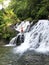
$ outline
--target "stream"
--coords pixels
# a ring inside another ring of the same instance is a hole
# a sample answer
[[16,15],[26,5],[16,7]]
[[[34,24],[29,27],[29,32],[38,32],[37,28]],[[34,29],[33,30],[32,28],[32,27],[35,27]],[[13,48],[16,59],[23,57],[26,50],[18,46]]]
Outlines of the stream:
[[[13,63],[19,58],[18,55],[13,53],[12,51],[13,47],[7,47],[1,46],[0,49],[0,65],[14,65]],[[16,65],[18,64],[14,64]]]
[[16,47],[7,47],[1,46],[0,49],[0,65],[49,65],[49,55],[39,53],[33,52],[35,51],[30,51],[26,52],[22,55],[16,54],[13,52],[13,49]]

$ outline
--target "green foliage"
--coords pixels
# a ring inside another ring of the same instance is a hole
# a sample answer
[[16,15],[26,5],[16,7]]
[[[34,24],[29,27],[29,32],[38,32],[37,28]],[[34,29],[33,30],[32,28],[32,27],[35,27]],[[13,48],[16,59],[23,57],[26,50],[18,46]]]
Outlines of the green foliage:
[[7,40],[11,39],[11,36],[12,38],[15,34],[14,35],[15,32],[10,28],[9,28],[11,25],[16,23],[17,21],[17,17],[14,13],[13,10],[3,9],[5,10],[0,10],[0,38],[9,39]]
[[[11,8],[13,8],[13,11],[17,15],[18,18],[22,20],[25,20],[27,18],[31,17],[32,19],[40,19],[40,18],[43,19],[43,18],[47,18],[48,15],[49,13],[49,1],[48,0],[23,0],[23,1],[22,0],[15,0],[15,3],[12,4]],[[14,7],[14,8],[13,7]]]
[[2,13],[4,12],[0,11],[0,26],[3,22],[3,14]]
[[[5,10],[4,7],[1,11],[0,9],[0,36],[1,38],[5,38],[5,39],[9,38],[9,39],[14,36],[14,32],[9,28],[10,26],[16,24],[16,23],[21,21],[22,20],[29,20],[29,21],[41,19],[47,19],[47,18],[49,14],[49,0],[11,0],[11,2],[7,8]],[[4,0],[0,0],[0,3],[4,2],[2,1]]]
[[3,0],[0,0],[0,2],[3,2]]
[[[24,10],[22,9],[17,12],[17,17],[18,15],[19,19],[23,20],[29,17],[29,13],[27,9]],[[25,13],[25,14],[24,15],[24,13]]]
[[26,19],[23,21],[28,21],[32,22],[32,18],[31,17]]

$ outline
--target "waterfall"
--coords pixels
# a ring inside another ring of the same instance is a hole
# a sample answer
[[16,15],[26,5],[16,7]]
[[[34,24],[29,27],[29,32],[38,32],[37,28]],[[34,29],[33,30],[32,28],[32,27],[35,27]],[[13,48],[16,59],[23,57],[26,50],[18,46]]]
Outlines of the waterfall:
[[24,43],[23,43],[19,46],[14,49],[16,52],[17,53],[22,53],[26,51],[27,50],[35,50],[36,52],[40,52],[44,53],[49,52],[49,21],[47,20],[40,20],[33,26],[32,27],[29,32],[25,33],[25,39]]
[[23,27],[23,29],[24,33],[27,29],[27,26],[30,25],[29,21],[24,22],[23,20],[19,25],[17,23],[15,27],[14,25],[14,29],[17,31],[21,32],[21,27]]
[[49,51],[49,21],[47,20],[39,20],[37,24],[35,25],[33,30],[30,31],[30,50],[34,48],[35,51],[39,52],[43,52],[44,53]]
[[23,53],[28,50],[35,50],[33,51],[44,53],[49,52],[49,21],[47,20],[39,20],[35,25],[31,27],[29,32],[24,33],[25,38],[24,43],[23,43],[20,45],[15,47],[13,50],[15,53]]

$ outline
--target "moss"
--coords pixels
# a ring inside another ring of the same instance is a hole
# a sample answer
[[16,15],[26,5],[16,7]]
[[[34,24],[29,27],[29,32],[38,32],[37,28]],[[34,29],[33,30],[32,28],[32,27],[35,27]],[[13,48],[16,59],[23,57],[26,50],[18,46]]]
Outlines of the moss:
[[32,22],[32,18],[30,17],[26,19],[23,21],[28,21]]

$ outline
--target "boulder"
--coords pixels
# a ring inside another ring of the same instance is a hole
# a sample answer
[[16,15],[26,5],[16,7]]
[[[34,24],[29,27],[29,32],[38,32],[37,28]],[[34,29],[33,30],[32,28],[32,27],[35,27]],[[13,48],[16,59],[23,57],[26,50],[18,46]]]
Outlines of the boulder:
[[15,42],[18,47],[21,43],[25,42],[24,41],[24,34],[18,34],[16,38],[14,44]]

